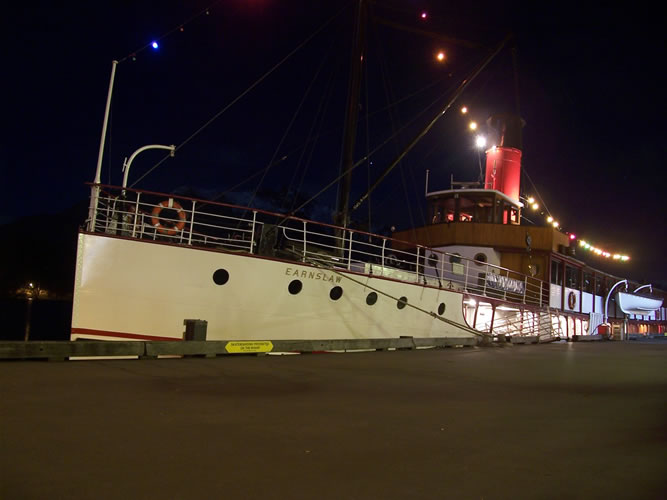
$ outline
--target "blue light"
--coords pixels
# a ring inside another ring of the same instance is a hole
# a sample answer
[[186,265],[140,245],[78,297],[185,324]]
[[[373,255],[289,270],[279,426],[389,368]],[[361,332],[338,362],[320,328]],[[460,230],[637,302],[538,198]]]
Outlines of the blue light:
[[154,49],[158,49],[159,46],[157,42],[155,41],[153,41],[151,45],[153,48]]

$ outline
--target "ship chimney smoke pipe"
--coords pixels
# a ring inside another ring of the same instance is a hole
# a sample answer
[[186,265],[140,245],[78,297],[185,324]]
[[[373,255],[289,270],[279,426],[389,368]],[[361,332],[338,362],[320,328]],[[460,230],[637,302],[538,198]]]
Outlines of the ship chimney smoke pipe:
[[497,190],[518,201],[520,194],[521,162],[522,153],[521,148],[521,131],[526,122],[518,116],[509,114],[499,114],[491,116],[486,122],[496,138],[497,146],[487,151],[486,156],[485,188]]

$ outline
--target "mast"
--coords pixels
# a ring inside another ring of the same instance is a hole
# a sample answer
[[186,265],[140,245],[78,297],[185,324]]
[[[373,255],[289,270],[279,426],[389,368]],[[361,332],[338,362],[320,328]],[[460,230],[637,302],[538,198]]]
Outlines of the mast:
[[349,204],[356,137],[358,118],[359,101],[361,86],[361,78],[365,52],[366,12],[366,6],[364,0],[359,0],[357,16],[356,35],[351,57],[351,69],[346,107],[345,125],[343,137],[343,150],[340,171],[342,176],[339,186],[338,197],[334,224],[347,228],[349,221]]

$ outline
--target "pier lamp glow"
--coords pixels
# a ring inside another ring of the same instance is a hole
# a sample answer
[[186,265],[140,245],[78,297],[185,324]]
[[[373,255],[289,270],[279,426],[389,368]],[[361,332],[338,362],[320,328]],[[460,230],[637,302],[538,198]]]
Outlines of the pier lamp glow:
[[461,111],[462,114],[466,114],[468,112],[468,108],[465,106],[463,106],[460,111]]
[[475,143],[478,148],[484,148],[486,145],[486,139],[484,136],[480,135],[479,134],[476,138]]
[[436,58],[439,62],[443,62],[445,59],[445,53],[441,51],[437,53]]
[[554,228],[558,228],[559,227],[559,223],[558,222],[554,220],[552,223],[552,224]]
[[531,206],[533,210],[538,210],[539,208],[539,204],[535,202],[534,204],[533,202]]
[[473,131],[477,130],[478,125],[477,124],[475,121],[471,121],[469,124],[469,128],[472,132]]
[[553,223],[554,220],[552,216],[548,216],[547,218],[547,222],[549,223]]

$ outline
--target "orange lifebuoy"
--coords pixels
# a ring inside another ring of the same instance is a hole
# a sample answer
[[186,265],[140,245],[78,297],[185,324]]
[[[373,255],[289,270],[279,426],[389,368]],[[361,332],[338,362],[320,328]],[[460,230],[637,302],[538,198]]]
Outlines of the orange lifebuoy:
[[572,310],[573,310],[576,304],[576,294],[575,296],[574,292],[570,291],[568,295],[568,305],[571,311]]
[[[152,211],[151,216],[151,223],[157,230],[159,232],[166,235],[174,235],[181,231],[184,228],[185,224],[186,215],[181,205],[177,202],[170,198],[159,203]],[[160,214],[164,209],[168,209],[176,211],[178,219],[177,221],[170,219],[167,225],[160,220]]]

